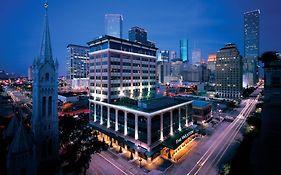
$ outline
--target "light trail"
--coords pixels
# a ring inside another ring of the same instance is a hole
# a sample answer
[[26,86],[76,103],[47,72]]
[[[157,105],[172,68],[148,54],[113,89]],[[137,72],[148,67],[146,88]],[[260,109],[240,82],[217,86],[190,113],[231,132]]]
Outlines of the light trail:
[[[233,133],[230,133],[230,135],[224,143],[219,152],[208,166],[206,171],[208,172],[209,168],[213,165],[217,165],[225,153],[228,149],[229,147],[232,143],[233,139],[235,139],[236,135],[240,132],[240,130],[243,126],[246,121],[247,117],[246,117],[240,122],[242,123],[238,124],[236,128],[235,128]],[[251,112],[256,103],[255,104],[255,100],[254,100],[252,101],[251,101],[250,105],[247,109],[244,114],[244,116],[248,116]],[[195,174],[197,174],[201,168],[200,169],[199,168]],[[206,159],[204,163],[206,163],[208,159]],[[217,160],[218,156],[220,156],[219,159],[218,158]]]
[[[201,158],[197,162],[195,166],[191,169],[187,175],[191,174],[193,171],[197,169],[197,171],[193,174],[197,174],[210,157],[218,147],[219,146],[221,145],[222,141],[224,141],[225,137],[230,134],[233,137],[228,137],[228,140],[231,141],[230,138],[234,137],[233,133],[231,133],[229,132],[233,130],[233,128],[235,128],[234,131],[239,130],[243,126],[244,122],[243,121],[247,118],[243,116],[247,113],[249,113],[249,107],[251,110],[253,105],[254,105],[253,101],[248,99],[247,101],[246,99],[246,105],[239,114],[233,122],[226,128],[224,133],[219,136],[219,137],[210,147]],[[241,121],[240,119],[242,119],[242,123]],[[237,126],[237,122],[238,124]],[[234,134],[235,134],[236,132]]]

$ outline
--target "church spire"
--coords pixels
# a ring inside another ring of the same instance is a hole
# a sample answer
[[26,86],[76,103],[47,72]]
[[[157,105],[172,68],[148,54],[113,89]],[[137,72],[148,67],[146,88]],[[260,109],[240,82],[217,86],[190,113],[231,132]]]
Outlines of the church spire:
[[40,57],[45,61],[49,60],[53,60],[52,53],[50,37],[49,27],[48,20],[48,5],[47,0],[45,4],[44,3],[45,13],[45,20],[43,36],[41,47]]

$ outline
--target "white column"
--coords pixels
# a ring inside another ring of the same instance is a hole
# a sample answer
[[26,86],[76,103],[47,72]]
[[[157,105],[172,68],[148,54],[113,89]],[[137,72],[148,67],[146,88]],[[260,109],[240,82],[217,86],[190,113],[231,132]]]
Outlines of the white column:
[[135,114],[135,140],[138,140],[138,116],[139,115]]
[[178,114],[179,115],[178,117],[179,119],[178,118],[179,122],[179,126],[178,129],[180,132],[182,128],[181,127],[181,108],[179,108],[178,111],[179,111]]
[[160,120],[160,140],[163,141],[163,113],[161,113]]
[[118,131],[118,109],[115,109],[115,131]]
[[170,114],[170,135],[173,135],[173,112],[171,109]]
[[107,107],[107,128],[111,127],[110,126],[110,107]]
[[148,117],[147,120],[147,141],[149,147],[151,144],[151,123],[152,117]]
[[187,105],[185,106],[186,108],[185,112],[186,111],[185,117],[186,115],[186,126],[188,126],[188,106]]
[[124,111],[124,135],[127,135],[127,111]]
[[97,119],[96,118],[96,112],[97,108],[96,110],[97,104],[95,102],[94,107],[94,121],[95,123]]
[[100,125],[104,124],[103,123],[103,106],[101,104],[101,108],[100,119]]

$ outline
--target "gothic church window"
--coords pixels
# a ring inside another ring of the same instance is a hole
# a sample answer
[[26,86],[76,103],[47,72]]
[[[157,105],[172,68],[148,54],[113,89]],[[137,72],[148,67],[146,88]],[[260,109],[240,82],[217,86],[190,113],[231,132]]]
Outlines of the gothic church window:
[[49,96],[48,101],[48,115],[50,116],[52,113],[52,96]]
[[43,97],[42,102],[42,115],[45,116],[46,114],[46,97]]
[[48,81],[49,81],[49,73],[46,73],[45,76],[45,80]]

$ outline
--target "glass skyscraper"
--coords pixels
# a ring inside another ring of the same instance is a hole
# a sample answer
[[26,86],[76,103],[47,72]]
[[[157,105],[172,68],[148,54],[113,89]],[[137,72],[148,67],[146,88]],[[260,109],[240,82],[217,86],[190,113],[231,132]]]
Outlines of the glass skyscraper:
[[120,14],[106,14],[105,17],[105,34],[108,35],[119,38],[122,38],[123,22],[123,16]]
[[188,40],[187,39],[183,39],[181,40],[180,41],[180,58],[184,61],[185,61],[189,62],[188,57]]
[[257,72],[258,74],[257,67],[258,61],[257,59],[259,55],[259,32],[260,14],[260,10],[256,10],[244,13],[244,58],[245,56],[244,63],[244,86],[253,86],[256,84],[258,77]]
[[146,44],[147,40],[147,32],[142,28],[135,26],[136,27],[132,27],[129,31],[128,33],[129,37],[129,41],[135,42],[139,42],[143,44]]

